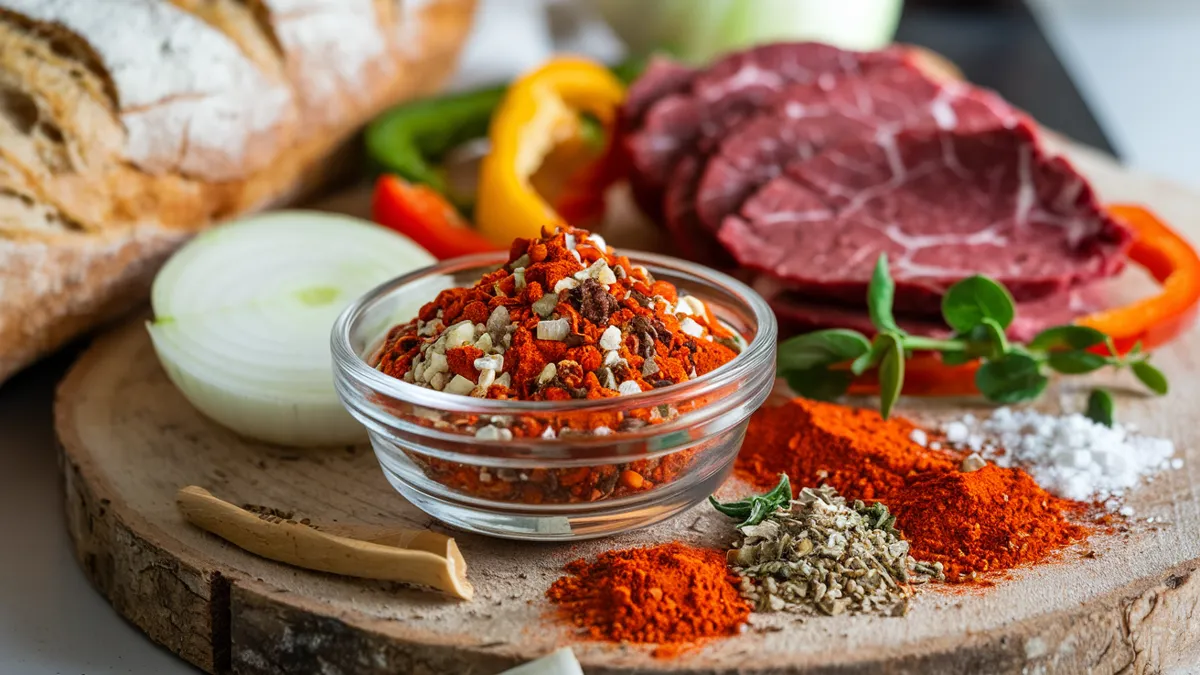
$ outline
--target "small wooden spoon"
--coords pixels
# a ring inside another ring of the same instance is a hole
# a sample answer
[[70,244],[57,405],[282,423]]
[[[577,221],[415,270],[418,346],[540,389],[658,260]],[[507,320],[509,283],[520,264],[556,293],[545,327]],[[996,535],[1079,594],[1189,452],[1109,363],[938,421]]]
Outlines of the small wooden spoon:
[[188,485],[177,492],[177,505],[184,517],[193,524],[261,557],[303,568],[355,577],[403,582],[431,587],[467,601],[473,597],[473,588],[466,576],[466,563],[453,539],[431,531],[363,526],[339,526],[302,523],[272,510],[247,510],[220,499],[200,487]]

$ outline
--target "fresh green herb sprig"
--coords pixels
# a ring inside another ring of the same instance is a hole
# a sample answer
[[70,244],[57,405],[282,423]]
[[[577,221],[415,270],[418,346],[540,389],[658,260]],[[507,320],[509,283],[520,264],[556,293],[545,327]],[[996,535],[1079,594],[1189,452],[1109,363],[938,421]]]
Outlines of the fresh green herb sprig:
[[760,524],[766,518],[777,510],[787,507],[790,503],[792,496],[789,478],[786,474],[781,474],[779,485],[763,495],[754,495],[738,501],[721,503],[712,496],[708,499],[716,510],[729,517],[743,520],[736,527],[742,527]]
[[1101,388],[1097,388],[1090,393],[1085,411],[1085,416],[1095,422],[1105,426],[1112,427],[1114,423],[1114,402],[1111,394],[1106,390]]
[[[910,335],[897,324],[893,314],[894,284],[888,270],[887,256],[879,256],[868,290],[868,312],[877,333],[872,341],[860,332],[844,329],[822,330],[794,337],[779,344],[776,370],[800,396],[828,401],[844,395],[854,378],[874,368],[878,368],[881,414],[887,419],[903,387],[905,360],[918,351],[938,352],[946,365],[960,365],[977,360],[982,361],[974,376],[977,389],[989,400],[1009,404],[1036,399],[1048,385],[1048,371],[1071,375],[1091,373],[1104,367],[1127,368],[1151,391],[1162,396],[1169,388],[1165,375],[1147,361],[1149,357],[1137,344],[1128,354],[1120,356],[1110,336],[1087,326],[1065,325],[1045,329],[1026,344],[1010,342],[1004,334],[1016,315],[1016,305],[1007,288],[986,276],[976,275],[952,285],[942,298],[943,321],[955,332],[948,340]],[[1091,351],[1102,346],[1107,353]]]

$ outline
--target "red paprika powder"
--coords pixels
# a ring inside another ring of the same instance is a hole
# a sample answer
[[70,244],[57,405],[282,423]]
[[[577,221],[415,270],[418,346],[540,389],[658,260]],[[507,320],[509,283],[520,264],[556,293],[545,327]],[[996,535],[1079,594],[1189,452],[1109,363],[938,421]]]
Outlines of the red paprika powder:
[[1079,506],[1048,494],[1024,471],[990,464],[972,472],[953,471],[927,474],[891,496],[887,503],[915,554],[928,561],[943,563],[947,579],[961,581],[977,580],[983,574],[1041,560],[1056,550],[1086,537],[1088,530],[1065,519],[1064,514]]
[[983,575],[1043,560],[1051,553],[1087,536],[1088,529],[1070,521],[1067,516],[1080,514],[1088,505],[1053,497],[1021,469],[990,466],[971,472],[961,472],[962,454],[929,449],[911,440],[914,424],[899,418],[883,420],[876,411],[796,398],[782,405],[759,409],[751,419],[735,468],[738,475],[759,487],[775,486],[780,473],[788,474],[794,488],[830,484],[848,499],[884,502],[897,518],[897,526],[909,541],[914,558],[943,563],[947,581],[966,582],[981,580]]
[[581,559],[566,565],[567,575],[557,580],[547,591],[547,597],[558,606],[560,614],[580,628],[592,639],[657,644],[656,656],[670,656],[684,646],[702,639],[737,634],[750,613],[750,605],[738,594],[736,576],[729,570],[723,552],[697,548],[676,542],[657,546],[604,552],[593,562]]

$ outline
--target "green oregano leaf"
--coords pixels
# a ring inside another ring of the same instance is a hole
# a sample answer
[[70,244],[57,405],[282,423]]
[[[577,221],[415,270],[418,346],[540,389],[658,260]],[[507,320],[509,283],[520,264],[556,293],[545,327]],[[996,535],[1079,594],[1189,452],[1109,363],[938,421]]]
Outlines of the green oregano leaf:
[[722,514],[732,518],[745,519],[749,517],[751,510],[751,505],[748,499],[735,502],[721,503],[717,501],[714,497],[710,496],[709,500],[713,507]]
[[968,354],[965,350],[957,350],[953,351],[941,352],[941,359],[944,364],[950,366],[957,366],[966,364],[977,358]]
[[800,371],[831,365],[858,358],[870,350],[871,344],[863,334],[854,331],[842,329],[830,329],[805,334],[793,337],[779,344],[777,352],[777,372],[783,374],[789,371]]
[[830,370],[824,367],[805,370],[794,370],[783,373],[784,378],[790,388],[799,396],[815,400],[826,401],[833,401],[845,395],[855,377],[849,370]]
[[1046,329],[1037,334],[1027,345],[1029,349],[1039,351],[1048,351],[1062,349],[1083,350],[1102,344],[1107,340],[1107,336],[1097,329],[1085,326],[1064,325]]
[[1015,303],[1011,295],[1004,286],[984,276],[976,275],[959,281],[948,289],[942,300],[942,312],[946,323],[956,330],[964,333],[981,324],[984,318],[991,318],[1003,328],[1007,328],[1015,316]]
[[888,343],[879,334],[872,343],[868,352],[860,356],[852,362],[850,369],[851,373],[856,376],[861,375],[877,365],[883,356]]
[[1114,402],[1110,392],[1099,388],[1092,391],[1089,396],[1085,413],[1086,417],[1100,424],[1110,427],[1112,427],[1114,422]]
[[1108,365],[1109,361],[1107,357],[1087,351],[1056,351],[1050,353],[1047,358],[1047,364],[1057,372],[1065,374],[1087,374]]
[[877,260],[868,289],[868,309],[870,320],[878,331],[903,333],[894,319],[893,309],[895,286],[888,269],[888,261],[886,253],[882,253]]
[[736,527],[743,527],[758,524],[777,510],[787,507],[790,503],[792,495],[789,477],[785,474],[781,474],[779,484],[770,491],[761,495],[754,495],[738,501],[722,503],[710,495],[709,502],[719,512],[732,518],[743,520]]
[[999,358],[1009,350],[1008,344],[1004,329],[998,321],[990,317],[983,317],[977,329],[982,332],[989,348],[986,350],[984,355],[992,359]]
[[1136,377],[1149,389],[1153,392],[1159,395],[1165,395],[1169,390],[1169,384],[1165,375],[1158,369],[1146,361],[1139,361],[1132,364],[1131,368]]
[[975,379],[978,390],[988,399],[1002,403],[1016,403],[1035,399],[1047,387],[1048,379],[1041,372],[1038,362],[1027,354],[1019,352],[1011,352],[998,359],[986,361],[977,371]]
[[773,506],[764,499],[759,499],[752,502],[751,510],[749,515],[739,526],[755,525],[760,523],[774,510]]
[[887,419],[902,391],[905,367],[905,354],[901,341],[897,336],[890,334],[881,334],[885,338],[886,346],[879,366],[880,410],[882,418]]
[[780,481],[777,486],[767,493],[767,498],[777,501],[782,500],[786,502],[790,501],[792,496],[792,491],[790,485],[790,480],[787,474],[780,474]]

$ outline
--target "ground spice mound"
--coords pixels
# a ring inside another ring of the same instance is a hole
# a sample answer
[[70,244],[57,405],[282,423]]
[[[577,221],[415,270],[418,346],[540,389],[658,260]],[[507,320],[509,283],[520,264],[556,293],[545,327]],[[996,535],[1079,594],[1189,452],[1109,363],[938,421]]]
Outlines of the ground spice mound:
[[581,628],[593,639],[659,644],[658,655],[670,655],[680,646],[706,638],[735,635],[750,614],[750,607],[737,590],[738,579],[728,568],[723,552],[697,548],[676,542],[657,546],[604,552],[593,562],[581,559],[566,565],[567,575],[557,580],[547,592],[547,597],[555,603],[563,616]]
[[963,454],[929,449],[911,440],[915,425],[902,419],[883,420],[877,412],[798,398],[779,406],[762,408],[752,416],[735,468],[737,475],[762,488],[776,485],[780,473],[787,473],[794,486],[829,484],[848,499],[883,502],[897,518],[896,526],[910,543],[912,557],[944,564],[947,581],[968,582],[981,580],[984,575],[1043,560],[1054,551],[1088,536],[1088,529],[1070,522],[1068,515],[1081,512],[1087,505],[1051,496],[1021,469],[990,466],[971,472],[961,471]]
[[1044,558],[1053,551],[1087,536],[1086,528],[1065,521],[1062,513],[1071,511],[1077,504],[1049,495],[1023,470],[988,465],[974,472],[952,472],[928,475],[913,483],[893,497],[888,504],[905,536],[925,560],[942,563],[947,579],[969,578],[993,570],[1001,570]]
[[829,484],[848,499],[887,501],[887,497],[910,482],[930,472],[945,472],[959,468],[959,458],[952,453],[927,450],[910,439],[915,426],[903,419],[883,420],[877,412],[804,399],[795,399],[779,406],[763,407],[753,415],[735,466],[740,476],[761,487],[775,486],[781,473],[787,473],[794,486]]

